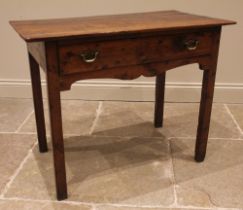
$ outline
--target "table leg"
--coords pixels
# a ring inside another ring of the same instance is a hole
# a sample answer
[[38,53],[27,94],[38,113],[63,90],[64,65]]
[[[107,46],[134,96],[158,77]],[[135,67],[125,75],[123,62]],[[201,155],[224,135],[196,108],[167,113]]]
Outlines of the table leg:
[[60,86],[60,82],[58,70],[58,61],[56,47],[56,43],[51,42],[46,44],[47,70],[46,74],[47,76],[47,82],[48,98],[49,106],[50,122],[53,152],[54,167],[55,173],[56,190],[57,200],[63,200],[67,198],[67,191],[66,174],[65,165],[64,144],[63,137],[62,120],[61,107]]
[[199,162],[201,162],[204,160],[206,153],[207,144],[209,131],[211,114],[213,101],[213,97],[215,80],[215,71],[212,69],[208,70],[205,70],[203,76],[203,82],[201,99],[199,116],[199,120],[197,132],[197,136],[195,154],[195,160]]
[[195,159],[198,163],[204,161],[206,153],[207,144],[209,131],[211,114],[212,109],[213,99],[215,81],[216,69],[211,69],[209,70],[204,70],[203,79],[203,83],[202,90],[200,107],[199,118],[197,133],[196,147],[195,152]]
[[203,80],[201,96],[200,108],[199,115],[197,133],[196,145],[195,150],[195,161],[200,162],[204,161],[206,153],[208,139],[210,124],[211,116],[213,101],[215,83],[217,68],[218,57],[220,42],[221,28],[219,28],[216,32],[216,34],[214,38],[214,43],[212,49],[212,53],[210,61],[205,65],[200,65],[200,68],[204,70],[203,76]]
[[37,62],[35,60],[29,52],[29,59],[30,71],[32,87],[33,98],[35,113],[36,124],[37,130],[38,140],[39,146],[39,150],[41,153],[46,152],[48,151],[47,144],[46,135],[45,122],[43,106],[43,100],[41,87],[40,72],[39,66]]
[[59,82],[58,78],[56,74],[52,72],[48,72],[47,75],[47,79],[49,106],[50,119],[51,129],[52,140],[53,150],[54,168],[55,172],[56,190],[58,200],[62,200],[67,198],[67,194],[66,173],[65,166],[64,145],[63,138],[62,123],[61,108],[60,93],[59,86]]
[[161,74],[156,76],[156,83],[155,104],[154,121],[154,125],[156,128],[163,127],[163,123],[164,107],[164,102],[165,86],[166,72],[165,72]]

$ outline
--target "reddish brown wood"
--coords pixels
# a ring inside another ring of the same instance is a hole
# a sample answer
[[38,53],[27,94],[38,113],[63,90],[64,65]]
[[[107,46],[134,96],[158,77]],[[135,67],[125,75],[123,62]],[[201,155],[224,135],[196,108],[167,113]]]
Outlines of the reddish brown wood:
[[[44,119],[38,62],[46,71],[51,129],[57,197],[58,201],[67,198],[67,191],[63,136],[60,95],[60,91],[69,90],[74,82],[79,80],[101,78],[134,79],[142,75],[147,77],[156,76],[156,97],[154,123],[155,127],[161,127],[163,123],[165,80],[166,71],[173,68],[188,64],[197,63],[204,72],[197,138],[195,153],[195,160],[200,162],[204,160],[207,144],[216,72],[221,26],[236,23],[231,21],[192,15],[176,11],[167,11],[163,12],[154,12],[135,14],[78,18],[29,21],[11,21],[11,25],[27,43],[29,53],[34,101],[40,150],[45,152],[46,146],[44,123]],[[97,59],[91,63],[86,63],[79,55],[90,51],[99,51]]]
[[163,127],[163,123],[164,109],[164,104],[165,88],[166,72],[165,72],[161,74],[156,76],[155,96],[155,105],[154,120],[154,124],[155,128]]
[[57,50],[55,42],[46,44],[47,56],[47,82],[48,96],[49,106],[50,120],[52,140],[55,175],[57,198],[58,200],[62,200],[67,198],[67,194],[66,173],[65,167],[64,144],[63,140],[62,119],[61,110],[60,89],[60,85],[58,71],[58,65],[57,54],[56,50]]
[[185,29],[224,25],[233,24],[236,22],[202,16],[188,14],[177,11],[159,11],[157,12],[152,12],[132,14],[114,15],[91,17],[74,18],[41,20],[17,21],[10,21],[10,23],[24,40],[28,41],[34,41],[66,38],[83,37],[108,36],[120,34],[125,35],[125,34],[154,32]]
[[182,59],[180,60],[170,60],[163,62],[147,64],[121,67],[114,68],[100,71],[101,70],[74,74],[66,75],[60,77],[61,86],[61,90],[68,90],[70,89],[72,84],[77,81],[86,79],[111,78],[126,80],[130,80],[135,79],[141,76],[150,77],[155,76],[164,72],[171,69],[181,66],[189,64],[198,63],[201,65],[206,65],[208,64],[208,60],[210,60],[211,56],[207,55],[209,56],[200,56]]
[[31,78],[32,88],[34,107],[35,111],[35,115],[37,131],[39,147],[39,150],[41,153],[49,151],[48,150],[47,145],[46,134],[45,123],[43,106],[43,102],[41,86],[40,73],[39,65],[38,64],[30,53],[28,54],[29,58],[30,72]]
[[207,144],[210,124],[211,115],[213,100],[215,81],[217,68],[218,54],[219,50],[220,40],[221,29],[219,29],[218,33],[216,33],[213,46],[212,47],[212,56],[210,60],[209,61],[208,65],[203,66],[202,64],[200,68],[205,68],[204,70],[203,77],[203,81],[200,107],[198,124],[197,135],[196,145],[195,152],[195,160],[199,162],[200,162],[204,161],[206,153]]
[[46,62],[45,47],[45,43],[43,42],[33,42],[31,43],[27,43],[28,52],[31,54],[42,68],[44,70],[46,70]]
[[[138,38],[120,40],[106,41],[88,42],[76,43],[71,42],[71,44],[66,43],[64,46],[60,46],[60,70],[62,75],[68,74],[98,70],[106,70],[110,68],[142,64],[159,62],[171,59],[177,59],[195,56],[205,55],[210,53],[214,33],[210,28],[208,31],[191,33],[187,31],[184,33],[167,36],[166,35]],[[80,54],[90,53],[88,52],[97,52],[98,54],[94,63],[86,63]],[[185,43],[191,40],[198,41],[197,49],[193,50],[188,50],[185,45]]]

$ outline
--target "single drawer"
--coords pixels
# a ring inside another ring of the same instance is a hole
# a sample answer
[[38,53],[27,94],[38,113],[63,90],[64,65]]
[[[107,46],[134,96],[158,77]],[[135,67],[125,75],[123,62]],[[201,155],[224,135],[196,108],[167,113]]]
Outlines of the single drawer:
[[202,55],[210,53],[213,40],[213,32],[200,32],[202,33],[179,34],[175,35],[157,36],[143,38],[115,40],[110,41],[83,42],[59,44],[60,71],[62,75],[92,71],[103,70],[111,68],[135,65],[140,65],[150,63],[159,62],[176,59],[180,59],[189,57]]

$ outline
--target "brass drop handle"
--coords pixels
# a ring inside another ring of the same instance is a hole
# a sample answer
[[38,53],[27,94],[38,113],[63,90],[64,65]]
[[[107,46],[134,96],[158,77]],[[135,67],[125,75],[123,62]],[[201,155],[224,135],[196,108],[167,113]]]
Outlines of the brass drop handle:
[[184,46],[185,46],[187,50],[191,51],[196,50],[199,44],[199,41],[197,40],[189,40],[185,42],[184,41]]
[[96,61],[94,60],[96,60],[99,53],[98,51],[88,51],[90,52],[81,53],[80,56],[82,57],[83,61],[87,63],[92,63]]

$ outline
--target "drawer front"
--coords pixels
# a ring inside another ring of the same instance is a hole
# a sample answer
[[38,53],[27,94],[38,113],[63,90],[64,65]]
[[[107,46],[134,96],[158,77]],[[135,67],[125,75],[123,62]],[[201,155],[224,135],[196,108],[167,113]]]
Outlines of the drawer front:
[[60,70],[62,75],[68,74],[92,71],[103,70],[111,68],[135,65],[140,65],[149,63],[160,62],[174,59],[178,59],[202,55],[210,53],[213,40],[213,32],[204,32],[200,33],[181,34],[170,36],[161,36],[131,39],[107,41],[88,42],[67,44],[60,44],[59,48]]

